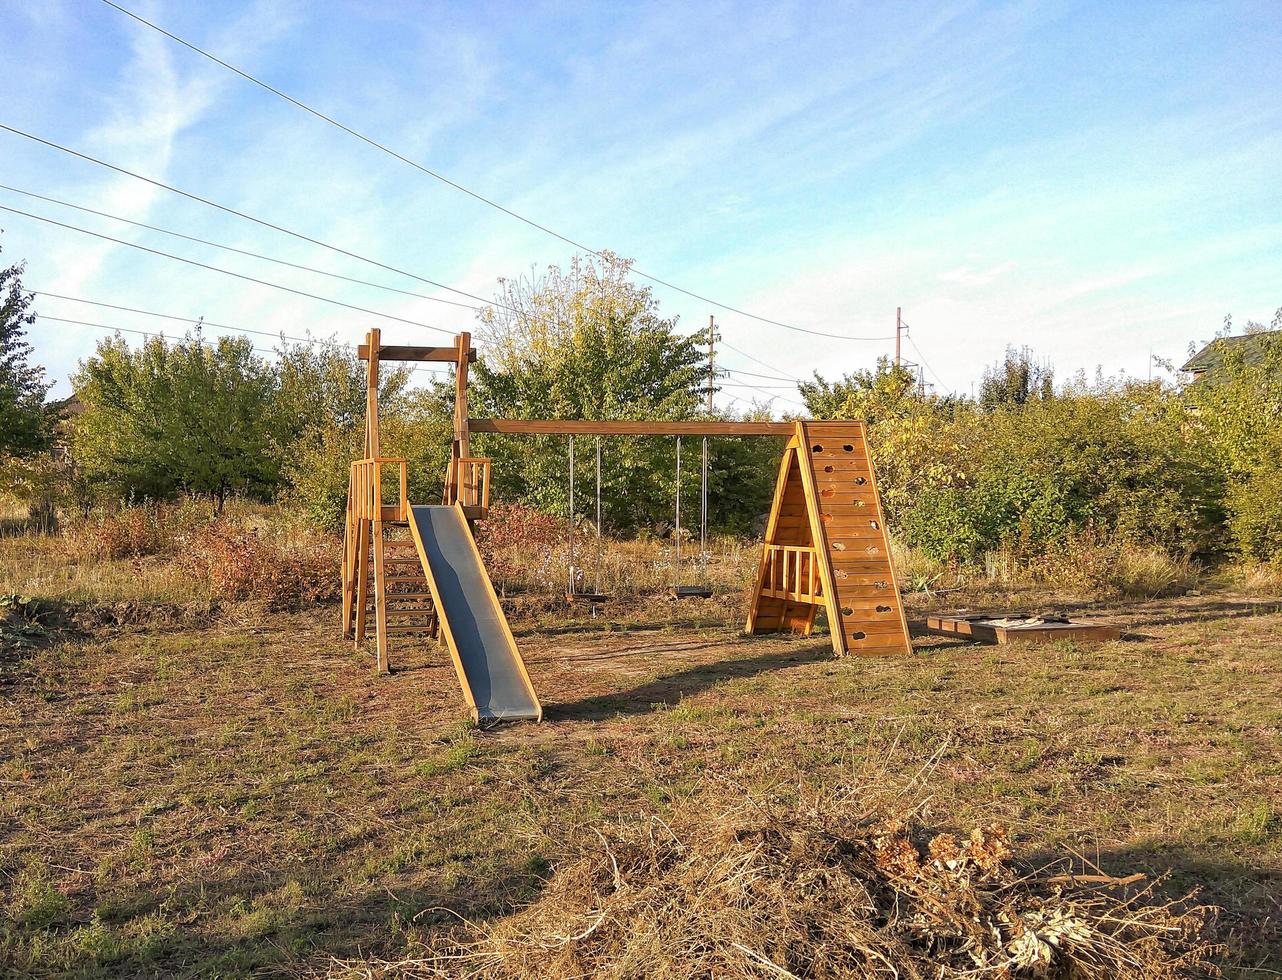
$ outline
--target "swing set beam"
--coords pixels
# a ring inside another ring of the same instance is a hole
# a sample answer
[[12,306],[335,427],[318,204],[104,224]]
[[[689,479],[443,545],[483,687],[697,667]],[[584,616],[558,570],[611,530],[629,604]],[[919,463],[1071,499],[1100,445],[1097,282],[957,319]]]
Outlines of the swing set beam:
[[513,419],[474,419],[468,419],[467,426],[469,433],[486,433],[540,435],[686,436],[727,437],[750,436],[792,437],[795,427],[793,422],[678,421],[601,421],[549,419],[539,420]]

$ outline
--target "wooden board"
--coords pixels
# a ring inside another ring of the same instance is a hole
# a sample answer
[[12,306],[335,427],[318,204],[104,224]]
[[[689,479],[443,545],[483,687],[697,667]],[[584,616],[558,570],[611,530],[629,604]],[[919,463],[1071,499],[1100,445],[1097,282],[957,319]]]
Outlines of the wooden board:
[[1004,618],[1033,618],[1016,614],[1009,617],[990,615],[964,616],[928,616],[925,625],[929,632],[966,638],[984,643],[1004,645],[1014,642],[1047,642],[1070,639],[1075,642],[1095,644],[1120,639],[1123,629],[1112,625],[1085,621],[1079,622],[1048,622],[1026,625],[999,625],[997,621]]
[[[457,347],[433,347],[380,345],[378,351],[378,359],[388,361],[442,362],[457,363],[459,355]],[[363,360],[369,358],[370,344],[358,344],[358,357]],[[474,363],[478,357],[475,349],[470,349],[468,355],[468,361]]]
[[587,435],[696,436],[720,437],[729,436],[792,436],[794,429],[793,423],[771,422],[727,422],[705,421],[675,422],[558,420],[473,419],[467,422],[469,432],[539,435]]

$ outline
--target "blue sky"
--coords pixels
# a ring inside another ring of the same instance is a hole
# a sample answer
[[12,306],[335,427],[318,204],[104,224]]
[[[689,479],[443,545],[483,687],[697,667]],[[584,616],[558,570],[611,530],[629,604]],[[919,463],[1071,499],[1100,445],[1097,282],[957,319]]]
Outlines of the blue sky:
[[[1226,313],[1267,322],[1282,303],[1282,3],[816,3],[596,4],[324,2],[125,2],[127,6],[426,165],[579,241],[635,258],[638,268],[752,313],[823,331],[886,338],[900,304],[929,383],[965,393],[1008,344],[1028,344],[1064,377],[1080,369],[1147,375],[1150,353],[1180,359],[1191,341],[1209,339]],[[4,0],[0,71],[8,83],[0,121],[429,278],[490,296],[497,278],[570,259],[573,249],[371,149],[93,0]],[[389,340],[412,343],[442,336],[231,279],[0,212],[4,261],[27,260],[30,288],[254,329],[355,339],[376,324]],[[0,182],[160,226],[415,291],[436,292],[0,132]],[[772,327],[655,286],[662,308],[693,332],[715,312],[729,349],[724,367],[805,377],[866,368],[892,343],[825,340]],[[473,328],[473,312],[278,268],[0,191],[0,203],[447,330]],[[105,332],[46,321],[32,331],[38,357],[61,384]],[[181,324],[42,297],[37,309],[48,315],[178,335]],[[728,396],[764,398],[749,388],[726,388]],[[771,390],[781,411],[796,392]]]

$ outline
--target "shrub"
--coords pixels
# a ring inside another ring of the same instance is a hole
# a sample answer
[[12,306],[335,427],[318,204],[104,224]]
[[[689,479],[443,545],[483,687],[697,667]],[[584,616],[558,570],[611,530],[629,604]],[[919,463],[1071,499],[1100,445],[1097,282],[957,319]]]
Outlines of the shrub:
[[1237,551],[1242,557],[1263,562],[1282,563],[1282,466],[1274,459],[1270,459],[1239,483],[1231,488],[1228,495],[1229,527]]
[[71,555],[82,560],[115,560],[150,556],[173,551],[176,526],[169,512],[173,509],[158,505],[143,505],[123,508],[113,513],[94,514],[71,523],[66,529],[63,536],[64,546]]
[[510,503],[499,503],[492,506],[487,520],[478,525],[478,548],[492,580],[503,585],[532,584],[546,586],[560,582],[564,574],[563,564],[567,533],[566,521],[527,505]]
[[341,591],[339,568],[342,545],[331,537],[315,535],[292,541],[280,541],[222,519],[199,529],[187,539],[182,561],[186,569],[208,583],[212,597],[225,600],[258,600],[273,610],[294,609],[337,598]]

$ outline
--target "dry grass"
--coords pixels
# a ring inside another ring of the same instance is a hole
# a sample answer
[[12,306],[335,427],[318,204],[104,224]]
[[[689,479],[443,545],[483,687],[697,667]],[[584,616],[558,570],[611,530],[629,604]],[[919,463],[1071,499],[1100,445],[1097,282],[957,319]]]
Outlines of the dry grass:
[[[164,626],[49,637],[37,647],[0,653],[0,974],[93,976],[156,975],[233,976],[324,971],[333,957],[369,970],[461,943],[461,916],[495,937],[533,932],[521,909],[562,910],[557,884],[608,862],[600,833],[617,856],[665,824],[676,829],[687,856],[670,866],[669,886],[720,853],[703,849],[723,817],[728,786],[781,807],[778,818],[812,834],[805,799],[854,786],[881,816],[907,816],[966,841],[969,827],[1006,826],[1022,870],[1079,853],[1110,875],[1173,873],[1154,893],[1174,899],[1199,886],[1224,913],[1207,938],[1224,944],[1225,971],[1246,980],[1282,967],[1282,775],[1276,744],[1282,725],[1282,604],[1218,594],[1129,608],[1124,621],[1139,639],[1096,647],[983,648],[919,638],[914,658],[833,662],[824,639],[743,638],[732,628],[692,628],[688,606],[671,605],[663,625],[618,620],[518,625],[519,640],[548,712],[545,724],[476,731],[466,726],[450,662],[434,646],[399,643],[392,654],[402,671],[382,679],[336,635],[335,610],[260,615],[246,625]],[[623,911],[629,895],[607,890],[586,899]]]
[[566,978],[726,978],[877,977],[929,980],[1060,976],[1094,980],[1168,980],[1219,973],[1210,958],[1219,951],[1203,938],[1210,909],[1159,899],[1141,874],[1125,880],[1083,871],[1075,860],[1036,868],[1015,863],[1006,831],[994,825],[960,837],[947,832],[929,833],[901,813],[889,818],[857,794],[825,792],[806,798],[757,800],[743,793],[734,808],[710,813],[707,799],[683,807],[667,821],[656,818],[607,827],[595,852],[558,867],[536,901],[467,942],[447,944],[395,962],[348,964],[326,973],[359,977]]
[[[1202,885],[1207,902],[1225,909],[1205,938],[1222,944],[1225,972],[1247,980],[1282,969],[1282,706],[1282,602],[1204,588],[1205,595],[1110,605],[1042,587],[989,582],[943,597],[909,594],[910,616],[950,606],[1046,607],[1122,623],[1133,638],[1099,647],[982,648],[918,637],[913,658],[833,661],[826,639],[739,636],[754,551],[724,552],[724,591],[712,602],[674,603],[644,591],[571,619],[554,589],[531,593],[512,623],[547,711],[546,724],[477,731],[466,725],[450,660],[431,643],[396,642],[393,677],[375,677],[368,656],[336,637],[336,606],[200,618],[84,616],[80,629],[64,629],[65,617],[116,600],[142,612],[182,600],[208,604],[210,589],[166,554],[98,561],[76,559],[57,538],[0,538],[0,592],[28,592],[35,601],[0,607],[0,976],[242,975],[325,972],[335,959],[367,972],[488,938],[510,944],[585,931],[590,907],[624,919],[669,888],[694,910],[685,888],[724,859],[752,856],[755,881],[779,888],[718,912],[741,945],[807,975],[816,971],[761,935],[741,938],[777,898],[785,924],[792,904],[815,900],[806,887],[822,847],[854,841],[848,887],[883,896],[884,879],[868,879],[861,816],[913,818],[907,837],[925,857],[930,837],[998,824],[1008,828],[1020,873],[1081,853],[1109,874],[1149,873],[1159,905]],[[265,512],[235,515],[242,531],[301,548],[308,536]],[[618,547],[620,570],[663,561],[660,544]],[[824,809],[834,786],[854,787],[861,803],[841,817]],[[666,824],[678,840],[653,867],[644,847]],[[631,871],[627,889],[614,889],[606,848]],[[765,803],[727,816],[727,788]],[[742,817],[759,837],[720,834]],[[806,843],[797,862],[790,859],[790,832]]]
[[1163,550],[1101,535],[1089,530],[1062,540],[1049,550],[1012,548],[986,555],[983,577],[968,577],[974,584],[1032,585],[1110,598],[1147,599],[1182,595],[1200,585],[1204,576],[1203,570],[1190,558],[1173,556]]

